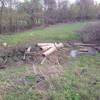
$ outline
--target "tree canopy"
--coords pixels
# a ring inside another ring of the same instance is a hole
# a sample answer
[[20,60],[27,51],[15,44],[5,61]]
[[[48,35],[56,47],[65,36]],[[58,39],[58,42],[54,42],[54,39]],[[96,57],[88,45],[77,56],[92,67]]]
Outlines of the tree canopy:
[[58,2],[55,0],[24,0],[24,2],[21,2],[17,0],[0,0],[0,33],[12,32],[19,31],[25,29],[31,28],[37,26],[47,24],[53,24],[65,22],[72,21],[81,21],[93,19],[100,19],[100,4],[95,4],[93,0],[77,0],[74,4],[70,4],[67,0],[63,0]]

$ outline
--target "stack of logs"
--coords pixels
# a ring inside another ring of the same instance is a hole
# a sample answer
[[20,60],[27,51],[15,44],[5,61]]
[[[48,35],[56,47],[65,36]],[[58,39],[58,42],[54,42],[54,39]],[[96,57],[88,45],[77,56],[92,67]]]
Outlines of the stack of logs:
[[67,41],[63,44],[66,46],[77,47],[81,48],[78,50],[84,52],[86,51],[87,53],[88,49],[88,48],[92,48],[98,51],[99,53],[100,51],[100,43],[98,44],[91,44],[83,43],[79,41],[73,42],[75,41]]
[[38,45],[43,52],[42,55],[45,57],[58,50],[59,49],[64,47],[64,44],[62,43],[39,43],[38,42],[37,47]]
[[74,41],[67,41],[63,43],[39,43],[38,42],[37,47],[38,45],[43,52],[42,55],[45,57],[58,50],[61,48],[66,47],[78,47],[79,48],[79,52],[82,52],[80,53],[84,52],[88,52],[88,48],[90,48],[94,49],[99,52],[100,52],[100,44],[86,44],[76,41],[78,42]]

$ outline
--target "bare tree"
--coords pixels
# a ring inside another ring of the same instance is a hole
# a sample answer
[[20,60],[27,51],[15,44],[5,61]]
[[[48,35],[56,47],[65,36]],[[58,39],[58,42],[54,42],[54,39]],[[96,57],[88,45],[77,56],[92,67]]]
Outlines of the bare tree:
[[57,11],[57,5],[55,0],[44,0],[45,10],[45,23],[48,24],[52,24],[56,23],[56,21],[57,17],[56,19],[57,15],[56,17]]
[[80,9],[80,15],[82,19],[87,19],[91,18],[91,15],[88,15],[91,13],[92,9],[92,8],[94,5],[94,4],[93,0],[81,0],[79,1]]
[[3,9],[5,5],[4,0],[0,0],[0,6],[1,4],[0,11],[0,35],[2,32],[2,21]]
[[59,22],[64,22],[68,20],[69,11],[68,2],[69,1],[65,0],[58,3],[58,18]]

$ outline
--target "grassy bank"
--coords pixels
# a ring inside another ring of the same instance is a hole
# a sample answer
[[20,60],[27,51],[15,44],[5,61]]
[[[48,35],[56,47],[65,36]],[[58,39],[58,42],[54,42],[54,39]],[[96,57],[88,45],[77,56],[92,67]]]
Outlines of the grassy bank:
[[80,21],[80,23],[64,24],[62,24],[50,26],[46,28],[32,30],[24,32],[18,33],[13,33],[15,34],[11,33],[14,35],[0,35],[0,42],[7,42],[9,44],[16,44],[24,42],[28,40],[31,40],[35,42],[43,41],[41,42],[50,41],[62,41],[68,39],[76,39],[78,38],[75,31],[81,28],[85,25],[87,24],[85,23],[81,23]]

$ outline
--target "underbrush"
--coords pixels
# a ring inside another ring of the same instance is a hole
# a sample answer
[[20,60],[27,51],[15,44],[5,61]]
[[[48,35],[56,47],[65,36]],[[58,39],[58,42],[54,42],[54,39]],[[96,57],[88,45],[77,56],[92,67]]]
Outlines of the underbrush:
[[80,30],[80,37],[83,42],[88,43],[100,43],[100,22],[89,22],[91,23],[87,23],[89,24],[87,25],[83,28]]

